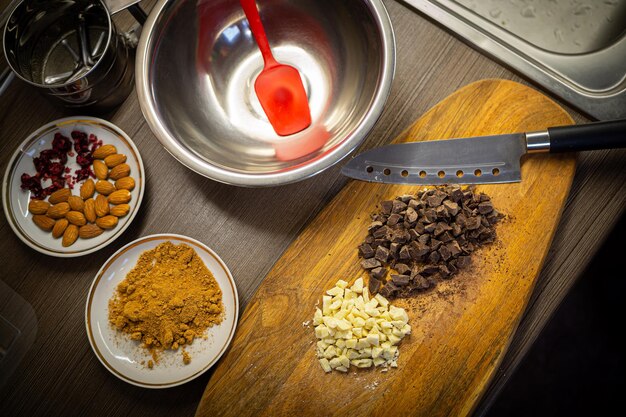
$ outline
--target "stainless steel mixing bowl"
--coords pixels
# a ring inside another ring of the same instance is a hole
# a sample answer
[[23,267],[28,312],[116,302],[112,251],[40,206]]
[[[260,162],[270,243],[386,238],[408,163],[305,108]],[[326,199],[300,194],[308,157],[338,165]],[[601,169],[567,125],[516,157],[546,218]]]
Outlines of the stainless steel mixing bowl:
[[304,131],[288,137],[280,137],[273,131],[254,92],[254,81],[264,64],[238,0],[160,0],[151,13],[145,25],[137,52],[136,79],[141,108],[153,132],[168,151],[183,164],[206,177],[229,184],[244,186],[269,186],[295,182],[313,175],[329,167],[347,155],[361,143],[380,115],[390,90],[395,66],[395,44],[391,22],[381,0],[258,0],[257,4],[273,51],[278,61],[294,66],[300,71],[309,99],[313,123]]

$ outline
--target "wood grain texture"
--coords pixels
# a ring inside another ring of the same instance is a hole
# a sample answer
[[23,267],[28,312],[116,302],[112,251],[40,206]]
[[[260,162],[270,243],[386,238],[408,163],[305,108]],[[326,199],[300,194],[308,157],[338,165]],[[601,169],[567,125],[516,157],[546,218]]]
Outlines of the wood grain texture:
[[[290,246],[267,276],[245,311],[230,350],[221,361],[208,385],[196,415],[200,417],[216,415],[385,415],[390,412],[388,399],[393,398],[393,412],[402,415],[468,415],[474,408],[501,360],[523,312],[549,247],[574,175],[575,159],[573,155],[536,155],[526,159],[522,167],[522,183],[482,185],[477,189],[490,195],[494,204],[508,218],[497,227],[498,243],[476,253],[472,268],[452,280],[440,283],[434,290],[413,299],[396,301],[397,305],[407,308],[414,333],[400,345],[399,368],[385,373],[372,369],[325,375],[316,360],[313,330],[302,323],[311,319],[316,304],[337,279],[353,280],[362,274],[355,249],[366,234],[369,217],[379,201],[416,191],[417,187],[350,182]],[[433,108],[394,141],[400,142],[537,130],[573,122],[569,115],[555,103],[534,90],[511,81],[485,80],[466,86]]]
[[[140,213],[131,226],[114,244],[87,257],[70,260],[55,259],[40,255],[22,244],[12,232],[4,217],[0,215],[0,278],[29,302],[36,311],[39,329],[35,343],[6,385],[0,388],[0,416],[102,416],[171,417],[193,415],[210,376],[210,372],[183,386],[161,391],[146,390],[126,384],[109,374],[93,354],[85,335],[84,304],[91,281],[104,261],[120,247],[138,237],[161,232],[181,233],[196,238],[212,247],[227,263],[236,280],[242,308],[246,305],[267,273],[290,243],[348,181],[339,174],[340,164],[315,177],[294,185],[265,190],[240,189],[216,183],[192,173],[173,159],[162,148],[143,120],[136,95],[132,94],[120,108],[104,117],[125,130],[137,144],[146,165],[147,181],[146,194]],[[626,207],[626,151],[597,151],[579,154],[575,179],[551,249],[524,316],[480,410],[481,413],[511,374]],[[430,20],[394,0],[383,0],[393,22],[397,48],[397,66],[391,93],[381,117],[359,151],[384,145],[399,134],[432,106],[462,86],[483,78],[505,78],[529,84],[514,73],[468,46]],[[33,89],[16,80],[0,98],[0,173],[4,172],[11,153],[28,134],[44,124],[72,113],[55,108]],[[127,28],[135,21],[124,11],[113,18]],[[577,123],[588,121],[583,115],[569,108]],[[141,4],[149,11],[155,0],[144,0]],[[0,10],[7,6],[9,0],[0,0]]]

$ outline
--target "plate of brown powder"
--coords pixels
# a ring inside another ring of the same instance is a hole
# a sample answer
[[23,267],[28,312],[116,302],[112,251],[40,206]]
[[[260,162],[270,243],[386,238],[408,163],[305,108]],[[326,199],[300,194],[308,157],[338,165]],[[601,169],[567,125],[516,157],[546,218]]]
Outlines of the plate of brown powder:
[[229,270],[217,254],[205,245],[189,237],[171,234],[162,234],[144,237],[128,244],[111,256],[96,275],[87,299],[85,316],[88,338],[96,356],[107,369],[121,379],[134,385],[150,388],[167,388],[185,383],[199,376],[217,362],[230,343],[235,331],[238,315],[238,297],[234,280]]

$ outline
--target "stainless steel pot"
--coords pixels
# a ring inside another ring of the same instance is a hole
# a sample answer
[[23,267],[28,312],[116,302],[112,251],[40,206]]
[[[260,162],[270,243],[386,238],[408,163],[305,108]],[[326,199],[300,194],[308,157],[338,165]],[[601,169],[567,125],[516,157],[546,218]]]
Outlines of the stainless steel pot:
[[241,186],[270,186],[295,182],[316,174],[341,160],[362,142],[380,115],[390,90],[395,66],[395,42],[390,20],[381,0],[258,0],[258,5],[272,49],[278,60],[293,66],[300,71],[309,99],[313,124],[304,131],[286,138],[276,135],[263,112],[254,91],[254,81],[264,65],[238,0],[159,0],[146,22],[137,51],[136,68],[137,89],[143,114],[157,138],[174,157],[191,169],[214,180]]

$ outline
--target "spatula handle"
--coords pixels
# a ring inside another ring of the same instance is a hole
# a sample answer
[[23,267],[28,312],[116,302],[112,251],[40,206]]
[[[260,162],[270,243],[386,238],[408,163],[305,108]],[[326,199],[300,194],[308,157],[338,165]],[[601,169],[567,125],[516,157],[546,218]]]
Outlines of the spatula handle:
[[626,120],[616,120],[612,121],[600,122],[581,125],[576,125],[548,128],[551,153],[621,148],[626,147]]
[[277,65],[272,53],[270,47],[257,7],[255,0],[239,0],[250,26],[251,31],[254,37],[263,57],[266,69],[270,68],[275,65]]

